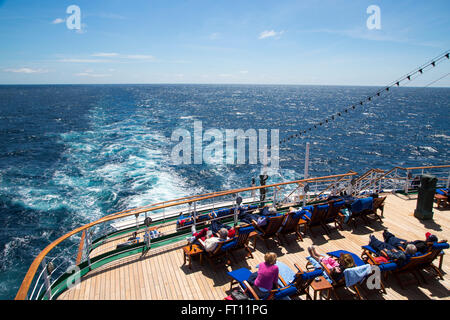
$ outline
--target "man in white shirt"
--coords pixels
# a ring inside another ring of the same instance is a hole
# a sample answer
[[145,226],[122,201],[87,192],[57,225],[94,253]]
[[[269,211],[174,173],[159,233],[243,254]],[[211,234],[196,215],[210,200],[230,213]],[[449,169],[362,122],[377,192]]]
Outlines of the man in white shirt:
[[200,242],[207,252],[213,252],[216,248],[219,242],[224,241],[228,239],[228,230],[225,228],[223,228],[219,230],[219,237],[210,236],[203,242],[200,238],[199,240]]

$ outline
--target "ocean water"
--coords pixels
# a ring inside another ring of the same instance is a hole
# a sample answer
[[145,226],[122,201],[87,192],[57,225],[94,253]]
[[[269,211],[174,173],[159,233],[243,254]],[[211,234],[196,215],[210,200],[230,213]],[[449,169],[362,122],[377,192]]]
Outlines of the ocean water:
[[[251,178],[259,174],[262,165],[193,164],[189,165],[174,165],[171,161],[171,152],[176,143],[170,140],[174,129],[184,128],[193,133],[193,121],[202,121],[203,129],[279,129],[280,140],[310,126],[376,92],[374,87],[212,85],[68,85],[64,86],[0,86],[0,299],[13,299],[33,258],[48,244],[74,228],[114,212],[187,195],[250,185]],[[344,173],[351,169],[361,173],[370,168],[389,169],[394,166],[404,166],[448,164],[450,157],[450,88],[396,88],[388,94],[313,131],[308,135],[280,145],[280,175],[270,178],[268,182],[302,178],[306,140],[311,144],[310,176]]]

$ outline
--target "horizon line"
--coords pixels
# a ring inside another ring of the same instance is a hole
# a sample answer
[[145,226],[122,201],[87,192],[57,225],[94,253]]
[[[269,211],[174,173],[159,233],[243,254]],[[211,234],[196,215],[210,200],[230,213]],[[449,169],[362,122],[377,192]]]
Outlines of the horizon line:
[[[0,86],[65,86],[80,86],[99,85],[103,86],[132,85],[223,85],[250,86],[318,86],[341,87],[375,87],[379,88],[389,86],[387,85],[362,85],[340,84],[293,84],[259,83],[261,84],[255,83],[178,83],[162,82],[158,83],[156,82],[154,83],[30,83],[4,84],[0,83]],[[422,86],[406,86],[392,87],[392,89],[401,88],[450,88],[450,85],[446,86],[428,86],[424,85]]]

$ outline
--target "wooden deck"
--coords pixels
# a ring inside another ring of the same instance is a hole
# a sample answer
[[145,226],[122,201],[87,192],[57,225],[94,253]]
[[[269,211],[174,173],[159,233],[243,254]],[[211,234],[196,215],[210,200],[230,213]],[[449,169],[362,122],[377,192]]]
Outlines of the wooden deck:
[[[307,247],[314,243],[321,253],[342,249],[361,255],[361,246],[368,244],[370,234],[374,234],[377,238],[382,239],[382,231],[386,228],[396,236],[410,240],[424,239],[427,231],[437,235],[440,240],[445,239],[450,240],[450,209],[434,209],[434,217],[433,221],[421,222],[412,215],[417,204],[415,199],[408,200],[402,196],[388,195],[385,206],[383,224],[374,221],[368,226],[361,221],[356,229],[347,225],[344,231],[334,231],[328,236],[318,228],[315,237],[305,236],[303,242],[295,240],[294,236],[290,236],[280,246],[274,241],[269,240],[269,250],[263,243],[258,241],[256,250],[253,254],[254,258],[244,259],[244,251],[236,252],[235,256],[238,261],[229,266],[219,264],[213,269],[206,260],[202,267],[197,259],[192,262],[192,270],[183,264],[183,253],[181,248],[185,245],[185,241],[152,250],[143,257],[137,255],[113,262],[91,272],[84,277],[78,287],[73,288],[61,294],[58,298],[67,300],[80,299],[96,300],[101,299],[120,299],[209,300],[222,299],[228,295],[230,284],[226,272],[243,267],[256,271],[256,265],[263,261],[264,252],[273,251],[278,255],[278,259],[294,270],[294,262],[302,267],[306,265],[308,253]],[[444,280],[439,279],[430,273],[424,273],[427,283],[408,285],[404,291],[392,276],[385,283],[387,294],[363,291],[360,293],[367,299],[401,300],[408,299],[422,300],[427,299],[450,299],[450,257],[444,256],[443,268]],[[353,295],[343,289],[337,289],[340,299],[352,299]]]

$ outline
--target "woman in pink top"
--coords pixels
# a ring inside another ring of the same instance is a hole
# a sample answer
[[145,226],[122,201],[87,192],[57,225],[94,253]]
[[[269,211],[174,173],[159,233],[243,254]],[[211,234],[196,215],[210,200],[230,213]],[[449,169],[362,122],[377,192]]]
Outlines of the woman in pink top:
[[334,258],[330,256],[326,255],[321,255],[317,253],[316,248],[313,244],[311,247],[308,247],[308,251],[311,257],[313,258],[327,267],[330,271],[333,278],[337,278],[341,273],[342,269],[339,262]]
[[276,266],[277,255],[273,252],[269,252],[264,255],[265,262],[259,264],[259,268],[257,274],[254,284],[256,286],[260,289],[269,291],[278,286],[278,279],[279,271],[278,266]]

